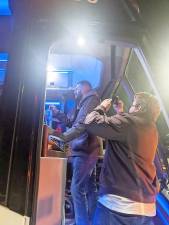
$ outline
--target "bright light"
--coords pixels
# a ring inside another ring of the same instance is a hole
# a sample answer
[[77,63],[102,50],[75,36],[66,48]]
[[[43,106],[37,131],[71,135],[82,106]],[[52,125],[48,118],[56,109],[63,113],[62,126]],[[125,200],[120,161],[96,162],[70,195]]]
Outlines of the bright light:
[[77,42],[77,44],[81,47],[83,47],[86,43],[86,41],[84,37],[80,36],[79,35]]
[[50,72],[51,70],[51,72],[55,70],[55,67],[53,65],[49,64],[47,66],[47,71]]
[[47,82],[48,84],[52,83],[56,81],[56,72],[48,72],[47,75]]

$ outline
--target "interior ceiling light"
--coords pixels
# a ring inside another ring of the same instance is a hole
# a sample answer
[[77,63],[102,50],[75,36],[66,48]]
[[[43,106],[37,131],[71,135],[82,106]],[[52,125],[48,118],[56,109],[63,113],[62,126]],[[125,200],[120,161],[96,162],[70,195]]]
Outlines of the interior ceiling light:
[[[88,2],[92,4],[95,4],[99,1],[97,0],[85,0]],[[76,0],[74,1],[81,2],[81,0],[80,0]]]
[[89,3],[96,4],[98,1],[99,0],[88,0]]

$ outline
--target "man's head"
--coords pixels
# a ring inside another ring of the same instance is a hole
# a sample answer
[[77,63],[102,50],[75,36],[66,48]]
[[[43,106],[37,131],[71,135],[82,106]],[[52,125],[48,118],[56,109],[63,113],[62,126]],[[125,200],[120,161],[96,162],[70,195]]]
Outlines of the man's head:
[[145,113],[145,114],[149,119],[151,121],[156,121],[158,118],[160,114],[160,106],[158,101],[156,97],[148,93],[144,92],[140,92],[135,94],[133,103],[129,110],[129,113],[135,113],[140,112]]
[[80,99],[84,96],[90,91],[91,91],[92,87],[90,83],[88,81],[84,80],[79,82],[78,82],[76,86],[74,91],[75,97],[76,99]]

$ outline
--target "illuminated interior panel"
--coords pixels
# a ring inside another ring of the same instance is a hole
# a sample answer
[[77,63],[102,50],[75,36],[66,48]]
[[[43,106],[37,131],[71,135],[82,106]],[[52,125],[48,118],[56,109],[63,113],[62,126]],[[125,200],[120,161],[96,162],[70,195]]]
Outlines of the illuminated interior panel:
[[47,89],[61,89],[70,88],[68,87],[72,86],[72,71],[66,70],[59,71],[55,70],[57,71],[48,71],[47,76]]
[[2,93],[5,80],[7,66],[8,60],[8,54],[6,53],[0,53],[0,97]]
[[0,0],[0,16],[10,16],[12,14],[9,6],[9,0]]

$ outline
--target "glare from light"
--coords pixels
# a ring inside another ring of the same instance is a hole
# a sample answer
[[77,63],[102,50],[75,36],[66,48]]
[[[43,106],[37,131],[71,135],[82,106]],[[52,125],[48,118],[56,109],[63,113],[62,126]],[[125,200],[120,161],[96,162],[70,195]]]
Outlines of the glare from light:
[[50,72],[50,71],[54,71],[55,69],[55,67],[53,65],[49,64],[48,63],[46,70]]
[[47,82],[48,84],[52,83],[56,81],[56,72],[48,72],[47,75]]
[[97,0],[88,0],[88,2],[92,4],[95,4],[99,1]]
[[54,102],[50,101],[52,102],[48,101],[50,102],[45,102],[45,105],[60,105],[60,102]]
[[83,47],[85,46],[86,42],[85,38],[81,36],[79,36],[77,42],[78,46]]

